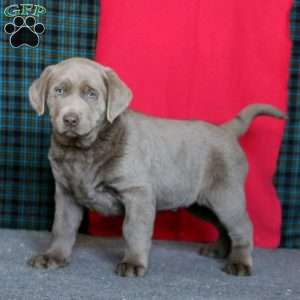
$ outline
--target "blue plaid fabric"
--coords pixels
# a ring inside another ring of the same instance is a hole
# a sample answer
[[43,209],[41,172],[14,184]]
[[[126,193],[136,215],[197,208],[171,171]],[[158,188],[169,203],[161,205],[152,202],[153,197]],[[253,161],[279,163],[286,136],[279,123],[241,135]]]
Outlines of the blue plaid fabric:
[[291,24],[292,52],[290,67],[289,89],[288,110],[288,121],[286,125],[284,136],[282,143],[275,180],[275,185],[282,204],[283,212],[282,237],[281,246],[291,248],[300,248],[300,0],[294,0],[293,7],[291,13]]
[[[47,157],[50,138],[50,127],[48,116],[38,117],[30,107],[28,97],[28,89],[33,80],[38,77],[43,69],[48,65],[53,64],[70,57],[77,56],[93,58],[96,45],[96,39],[99,4],[99,0],[79,1],[55,1],[51,0],[39,1],[12,1],[2,0],[0,4],[1,9],[0,52],[0,152],[0,227],[35,229],[49,229],[53,220],[53,211],[54,203],[53,199],[54,185]],[[45,30],[40,36],[40,43],[38,47],[32,48],[24,45],[18,48],[12,48],[9,42],[10,35],[4,31],[5,24],[13,22],[14,17],[4,16],[4,10],[8,5],[30,3],[39,4],[46,8],[46,14],[35,17],[37,22],[44,24]]]

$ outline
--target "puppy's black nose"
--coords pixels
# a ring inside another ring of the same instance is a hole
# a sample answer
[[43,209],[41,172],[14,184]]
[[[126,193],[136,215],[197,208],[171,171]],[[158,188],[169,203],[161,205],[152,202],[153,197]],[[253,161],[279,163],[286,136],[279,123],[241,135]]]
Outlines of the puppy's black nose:
[[79,121],[79,117],[76,113],[70,112],[72,113],[68,113],[63,116],[63,121],[65,125],[65,126],[72,127],[76,127],[78,125]]

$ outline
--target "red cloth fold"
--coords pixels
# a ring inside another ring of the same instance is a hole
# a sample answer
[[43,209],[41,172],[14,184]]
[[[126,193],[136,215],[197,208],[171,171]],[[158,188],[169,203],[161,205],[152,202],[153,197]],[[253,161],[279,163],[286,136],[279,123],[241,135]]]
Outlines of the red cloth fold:
[[[290,47],[288,19],[291,0],[254,0],[250,1],[222,0],[209,1],[199,0],[163,0],[141,1],[101,0],[102,11],[97,48],[96,60],[113,68],[133,91],[134,97],[131,108],[152,115],[184,119],[201,119],[216,123],[221,123],[232,118],[247,104],[261,102],[272,104],[282,110],[286,110],[288,70]],[[240,140],[249,160],[250,169],[246,183],[247,207],[254,226],[254,241],[257,246],[268,247],[278,247],[280,236],[281,210],[272,182],[284,125],[282,121],[266,117],[259,117],[253,123],[250,129]],[[210,225],[197,219],[181,209],[178,213],[164,212],[159,214],[156,224],[154,238],[201,241],[210,241],[216,237],[216,232]],[[115,235],[121,232],[121,219],[107,219],[91,213],[89,233],[96,235]]]

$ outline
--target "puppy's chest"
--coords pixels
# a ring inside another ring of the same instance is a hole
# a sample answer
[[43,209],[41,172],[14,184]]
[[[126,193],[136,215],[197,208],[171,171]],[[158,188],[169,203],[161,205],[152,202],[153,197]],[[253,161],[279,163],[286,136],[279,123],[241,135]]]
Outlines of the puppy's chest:
[[59,178],[60,182],[72,193],[74,200],[80,205],[92,210],[97,211],[105,215],[118,215],[123,214],[123,207],[120,201],[120,196],[117,190],[111,187],[107,182],[109,178],[113,179],[113,176],[107,176],[107,170],[100,164],[86,157],[81,160],[77,157],[76,161],[66,159],[62,161],[60,167],[58,163],[53,163],[53,167],[56,178]]
[[76,161],[77,162],[64,162],[62,165],[62,171],[64,179],[68,187],[72,192],[77,199],[85,198],[86,199],[92,198],[95,191],[95,185],[103,180],[100,173],[96,175],[96,170],[97,166],[93,165],[90,161],[84,161],[80,162]]
[[66,188],[71,191],[74,196],[78,201],[92,199],[97,191],[97,187],[99,187],[104,180],[102,171],[101,170],[101,166],[95,162],[92,156],[87,153],[80,155],[75,155],[71,153],[66,153],[63,158],[55,158],[51,161],[53,172],[55,177],[59,179]]

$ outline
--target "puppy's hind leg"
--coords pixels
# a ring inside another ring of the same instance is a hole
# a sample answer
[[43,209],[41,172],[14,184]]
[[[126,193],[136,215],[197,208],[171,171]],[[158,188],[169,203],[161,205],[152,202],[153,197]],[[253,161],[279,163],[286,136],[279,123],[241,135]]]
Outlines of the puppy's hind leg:
[[208,198],[209,204],[216,215],[227,231],[231,241],[231,249],[224,270],[227,273],[232,275],[245,276],[251,275],[252,259],[251,255],[253,246],[252,235],[252,225],[246,211],[243,187],[229,186],[211,192]]
[[226,229],[212,210],[205,206],[196,203],[187,208],[190,213],[214,225],[219,232],[219,236],[217,240],[213,243],[205,244],[201,245],[199,250],[199,254],[205,256],[219,258],[226,258],[229,254],[231,247],[231,241]]

